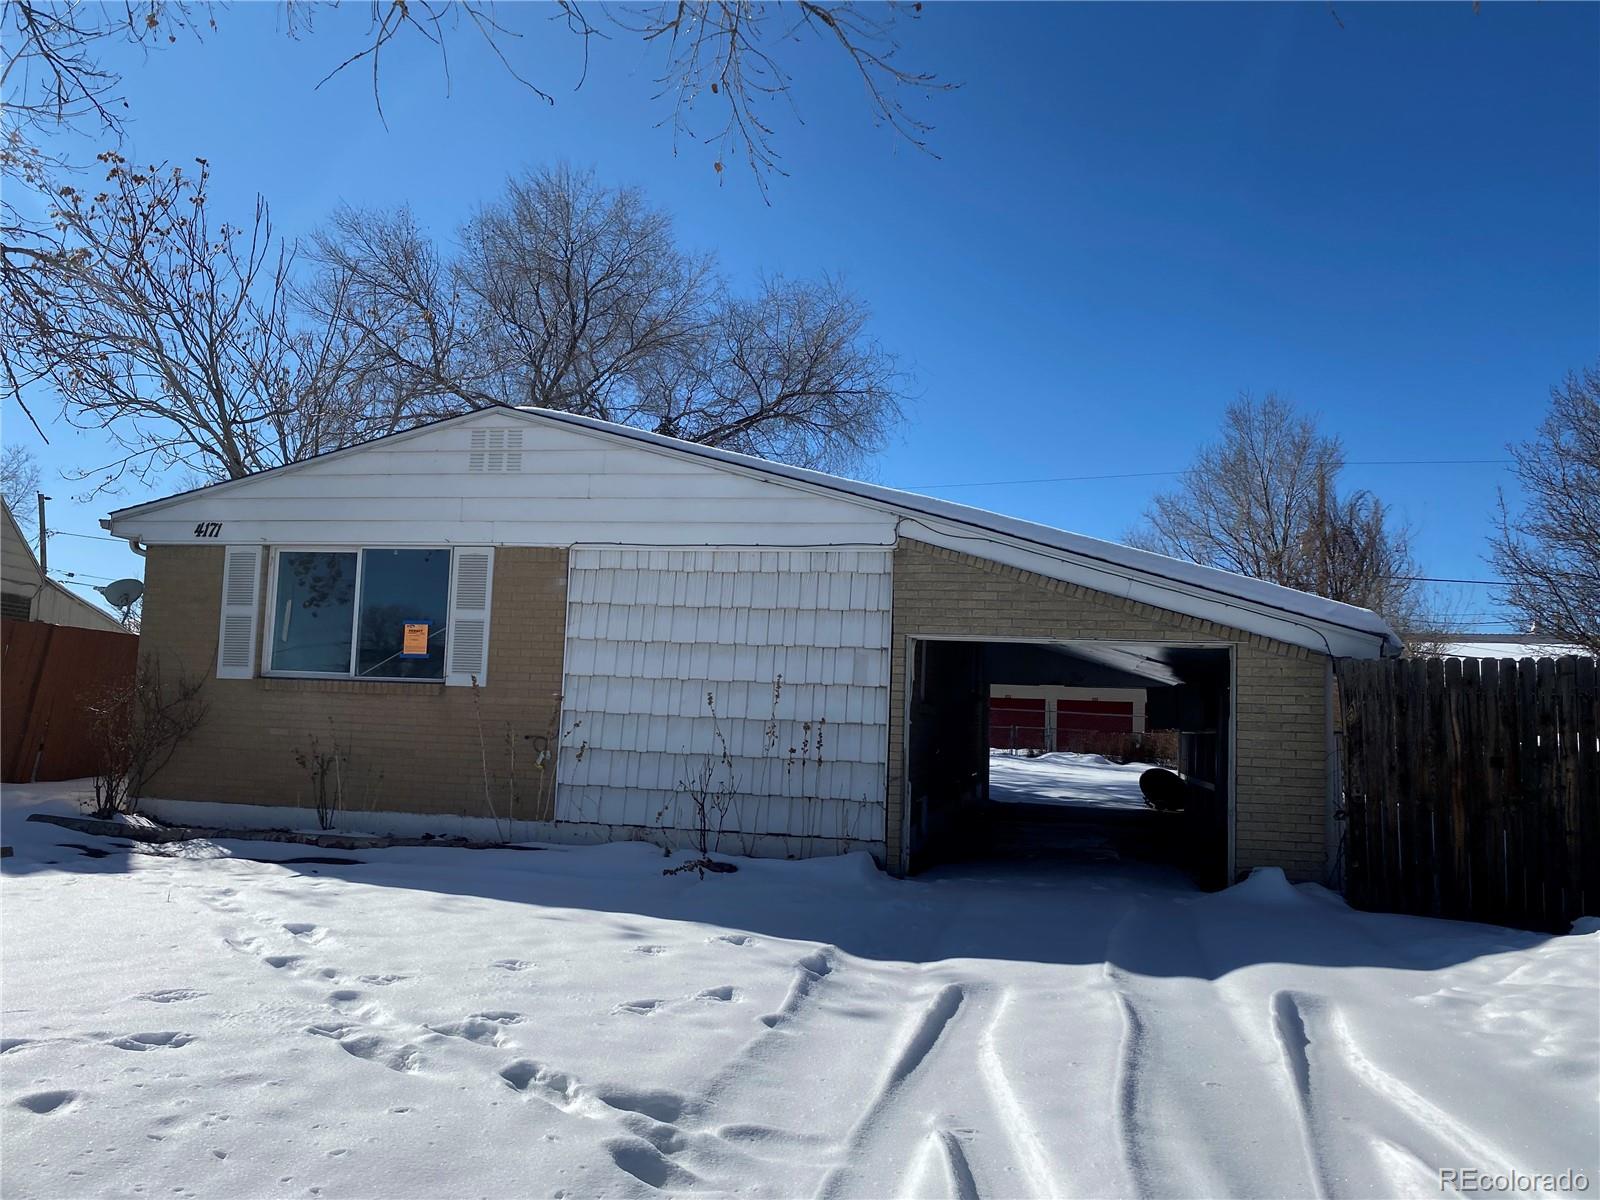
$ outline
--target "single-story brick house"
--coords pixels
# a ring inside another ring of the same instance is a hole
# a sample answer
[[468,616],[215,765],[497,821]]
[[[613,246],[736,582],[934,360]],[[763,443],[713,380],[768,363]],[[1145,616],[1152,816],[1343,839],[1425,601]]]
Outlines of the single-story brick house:
[[1296,878],[1322,877],[1330,850],[1334,777],[1331,699],[1335,659],[1399,653],[1396,635],[1373,613],[1279,587],[942,501],[759,460],[567,413],[495,407],[277,469],[116,511],[104,526],[147,558],[141,654],[209,679],[209,716],[150,787],[161,801],[307,807],[312,784],[296,752],[337,750],[344,806],[363,815],[422,814],[450,833],[515,799],[519,838],[685,840],[696,777],[709,768],[728,852],[801,855],[866,848],[892,871],[914,871],[948,852],[964,814],[986,800],[987,706],[996,681],[1146,689],[1148,718],[1182,733],[1182,770],[1212,797],[1219,835],[1212,868],[1230,878],[1258,865],[1280,865]]

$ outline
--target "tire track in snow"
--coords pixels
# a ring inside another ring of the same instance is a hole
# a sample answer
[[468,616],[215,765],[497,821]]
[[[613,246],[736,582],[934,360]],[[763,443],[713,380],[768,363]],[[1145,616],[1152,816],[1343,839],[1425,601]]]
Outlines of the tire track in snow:
[[1520,1167],[1495,1140],[1461,1122],[1375,1062],[1359,1047],[1346,1014],[1321,996],[1286,989],[1274,992],[1268,1000],[1272,1027],[1299,1104],[1307,1156],[1320,1195],[1407,1195],[1437,1190],[1439,1167],[1468,1163],[1479,1164],[1498,1173],[1512,1173]]
[[951,1194],[964,1200],[1032,1195],[1051,1199],[1069,1192],[1054,1176],[1037,1127],[1013,1087],[1000,1059],[996,1031],[1010,993],[974,979],[943,984],[907,1024],[902,1039],[869,1095],[867,1103],[838,1152],[838,1165],[821,1181],[818,1196],[907,1194],[928,1165],[927,1154],[907,1162],[906,1149],[921,1144],[932,1152]]
[[831,974],[834,968],[836,949],[830,945],[803,956],[796,961],[794,972],[787,994],[777,1011],[759,1018],[769,1029],[775,1029],[793,1018],[802,1011],[817,984]]
[[825,1176],[817,1193],[820,1200],[844,1194],[853,1174],[870,1158],[870,1144],[885,1132],[883,1119],[894,1105],[906,1084],[932,1053],[966,999],[966,992],[960,984],[946,984],[937,991],[910,1026],[898,1052],[874,1090],[862,1115],[858,1118],[847,1139],[842,1162]]
[[978,1057],[980,1074],[995,1106],[1006,1125],[1012,1132],[1019,1165],[1033,1195],[1042,1199],[1063,1195],[1069,1190],[1059,1184],[1052,1169],[1042,1134],[1027,1107],[1018,1095],[1004,1066],[997,1039],[998,1030],[1013,1001],[1009,989],[1002,995],[997,1010],[983,1032]]
[[[1124,1023],[1116,1076],[1116,1133],[1133,1192],[1141,1197],[1312,1195],[1317,1187],[1303,1147],[1305,1123],[1283,1069],[1281,1044],[1265,1024],[1259,999],[1237,995],[1228,983],[1214,979],[1196,941],[1192,914],[1183,903],[1142,910],[1114,929],[1104,975],[1115,993]],[[1252,1131],[1241,1141],[1240,1129]]]
[[1304,1012],[1318,1003],[1315,997],[1303,997],[1290,990],[1280,990],[1272,994],[1270,1002],[1272,1028],[1289,1078],[1300,1121],[1301,1138],[1318,1200],[1325,1200],[1330,1193],[1328,1164],[1324,1157],[1325,1146],[1318,1134],[1318,1091],[1314,1090],[1309,1052],[1309,1039]]
[[825,945],[803,955],[795,961],[790,983],[783,1001],[775,1011],[759,1018],[764,1029],[743,1046],[708,1079],[699,1091],[706,1105],[713,1106],[736,1084],[744,1081],[753,1062],[761,1058],[770,1046],[792,1036],[790,1026],[804,1017],[815,1004],[820,986],[826,981],[834,981],[839,966],[836,946]]
[[1118,1140],[1125,1164],[1138,1196],[1145,1197],[1153,1194],[1149,1183],[1155,1173],[1154,1164],[1148,1160],[1141,1131],[1140,1114],[1143,1104],[1141,1096],[1146,1057],[1144,1021],[1127,992],[1117,981],[1118,972],[1108,964],[1105,972],[1113,984],[1124,1029],[1118,1057],[1118,1069],[1115,1089]]
[[[1528,1170],[1492,1137],[1463,1123],[1368,1057],[1358,1045],[1345,1013],[1331,1005],[1320,1008],[1313,1036],[1328,1046],[1327,1060],[1347,1070],[1368,1094],[1376,1093],[1404,1123],[1409,1123],[1422,1142],[1434,1142],[1431,1167],[1466,1164],[1478,1165],[1497,1174],[1514,1174]],[[1429,1161],[1417,1145],[1395,1142],[1395,1121],[1370,1122],[1383,1132],[1390,1152],[1378,1155],[1377,1164],[1390,1184],[1410,1183],[1414,1173],[1404,1164],[1407,1158]],[[1370,1115],[1370,1102],[1361,1107]],[[1339,1123],[1329,1120],[1323,1124],[1330,1127]]]
[[954,1200],[981,1200],[979,1190],[961,1143],[953,1131],[941,1128],[935,1131],[935,1138],[944,1158],[948,1183]]

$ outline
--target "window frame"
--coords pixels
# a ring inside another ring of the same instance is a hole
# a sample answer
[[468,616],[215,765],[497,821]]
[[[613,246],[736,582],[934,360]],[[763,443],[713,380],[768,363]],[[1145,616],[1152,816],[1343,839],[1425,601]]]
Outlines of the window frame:
[[[447,682],[450,658],[450,642],[454,635],[455,546],[364,543],[360,545],[308,544],[287,544],[270,547],[270,559],[263,604],[266,609],[259,660],[261,677],[334,681],[412,684],[426,686],[443,686]],[[399,550],[444,551],[449,554],[445,607],[447,628],[442,671],[438,678],[421,678],[414,676],[364,675],[357,673],[360,649],[360,623],[364,593],[366,550]],[[276,620],[278,580],[280,555],[284,553],[305,553],[354,554],[356,558],[355,584],[352,605],[350,666],[344,672],[322,672],[274,669],[271,665]]]

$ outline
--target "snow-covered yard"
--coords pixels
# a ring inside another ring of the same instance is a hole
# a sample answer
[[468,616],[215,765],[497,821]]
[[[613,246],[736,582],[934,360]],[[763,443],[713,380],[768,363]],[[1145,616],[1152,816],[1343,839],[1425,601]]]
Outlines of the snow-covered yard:
[[1142,810],[1147,808],[1139,786],[1139,776],[1153,765],[1148,763],[1115,763],[1096,753],[1052,752],[1033,758],[992,749],[989,758],[990,799],[997,802],[1066,804]]
[[1549,937],[1475,925],[1354,913],[1329,893],[1263,873],[1225,894],[1201,896],[1174,873],[1124,867],[967,867],[891,882],[861,857],[799,863],[741,861],[737,875],[663,877],[661,851],[640,843],[587,849],[330,851],[253,841],[135,850],[19,819],[53,787],[7,790],[3,900],[3,1193],[7,1196],[642,1196],[665,1192],[787,1196],[1438,1196],[1440,1167],[1548,1173],[1578,1168],[1596,1188],[1600,933]]

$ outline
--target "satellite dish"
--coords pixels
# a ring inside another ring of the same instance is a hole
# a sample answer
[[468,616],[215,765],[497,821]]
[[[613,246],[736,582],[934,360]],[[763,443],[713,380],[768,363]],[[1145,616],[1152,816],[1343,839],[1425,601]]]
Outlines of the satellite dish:
[[125,578],[96,589],[105,597],[107,602],[115,608],[124,609],[129,607],[140,599],[144,589],[142,581],[134,578]]

